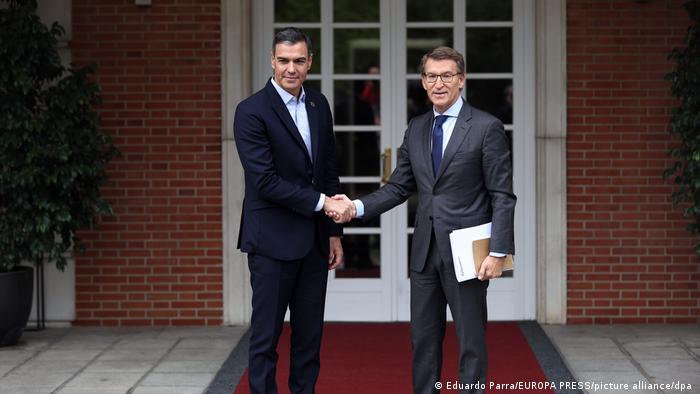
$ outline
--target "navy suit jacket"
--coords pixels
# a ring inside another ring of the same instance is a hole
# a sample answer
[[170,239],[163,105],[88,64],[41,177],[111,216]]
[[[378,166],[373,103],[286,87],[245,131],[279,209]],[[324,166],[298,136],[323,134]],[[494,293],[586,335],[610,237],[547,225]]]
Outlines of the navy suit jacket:
[[280,260],[295,260],[307,256],[317,238],[323,253],[327,255],[329,251],[329,237],[342,235],[342,227],[334,223],[321,212],[314,212],[321,193],[331,196],[341,192],[336,167],[336,151],[331,112],[326,98],[319,92],[306,88],[306,109],[310,126],[313,161],[309,155],[299,132],[284,103],[272,84],[269,80],[265,87],[237,105],[234,121],[234,136],[237,149],[245,173],[245,195],[238,242],[238,248],[247,253],[255,253]]

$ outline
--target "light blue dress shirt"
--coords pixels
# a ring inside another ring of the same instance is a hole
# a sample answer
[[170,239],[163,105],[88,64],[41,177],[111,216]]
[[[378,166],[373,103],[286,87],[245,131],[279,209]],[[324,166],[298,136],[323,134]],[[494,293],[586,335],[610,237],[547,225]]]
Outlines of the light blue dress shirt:
[[[305,92],[302,85],[299,99],[278,85],[274,78],[271,78],[271,82],[281,98],[289,112],[299,132],[306,147],[309,157],[312,158],[311,132],[305,105]],[[315,211],[319,211],[323,208],[323,204],[325,200],[325,195],[321,192],[319,200],[315,208]]]

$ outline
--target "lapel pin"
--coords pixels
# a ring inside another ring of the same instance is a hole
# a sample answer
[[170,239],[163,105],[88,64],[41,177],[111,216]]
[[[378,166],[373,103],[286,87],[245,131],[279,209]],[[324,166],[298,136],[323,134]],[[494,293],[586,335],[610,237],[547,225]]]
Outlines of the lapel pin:
[[315,103],[312,101],[310,101],[310,105],[311,107],[315,107]]

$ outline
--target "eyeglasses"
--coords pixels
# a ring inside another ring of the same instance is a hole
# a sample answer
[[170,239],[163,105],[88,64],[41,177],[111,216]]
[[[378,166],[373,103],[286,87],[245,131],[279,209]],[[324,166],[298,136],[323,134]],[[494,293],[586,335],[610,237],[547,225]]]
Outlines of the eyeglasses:
[[439,76],[443,83],[449,83],[453,81],[454,76],[459,75],[459,73],[444,73],[442,74],[423,74],[423,76],[429,84],[430,83],[436,83]]

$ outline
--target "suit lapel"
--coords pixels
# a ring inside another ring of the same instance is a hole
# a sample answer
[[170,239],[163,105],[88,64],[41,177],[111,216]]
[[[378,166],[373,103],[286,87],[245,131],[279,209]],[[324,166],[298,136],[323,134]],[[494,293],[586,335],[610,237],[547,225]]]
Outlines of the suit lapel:
[[453,158],[456,152],[471,128],[470,120],[472,116],[472,109],[465,101],[456,122],[449,141],[444,152],[440,168],[437,175],[436,180],[443,174]]
[[286,127],[287,131],[291,134],[292,138],[296,141],[298,146],[306,152],[306,146],[303,141],[302,137],[289,113],[289,112],[286,106],[270,81],[267,82],[266,87],[267,94],[270,98],[271,105],[274,111]]
[[313,98],[310,96],[308,91],[306,91],[306,99],[305,106],[309,122],[310,131],[311,137],[311,142],[313,162],[315,164],[317,163],[319,142],[320,136],[319,123],[317,105]]

